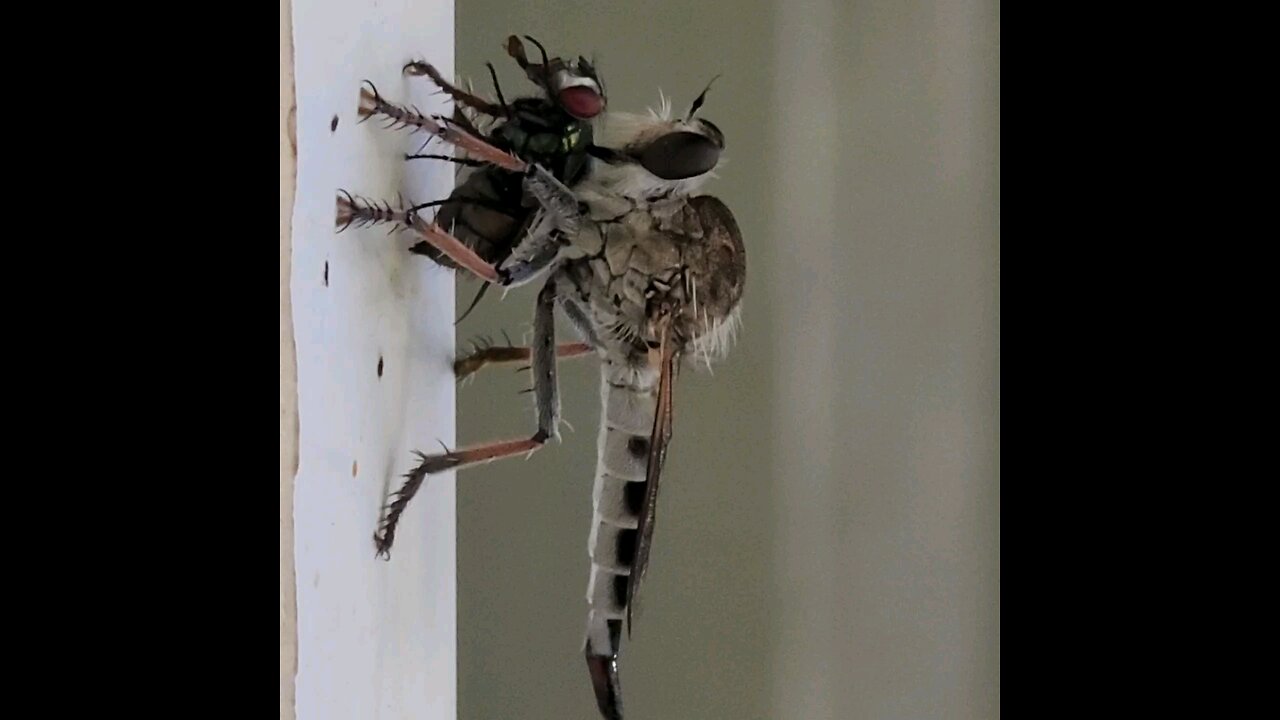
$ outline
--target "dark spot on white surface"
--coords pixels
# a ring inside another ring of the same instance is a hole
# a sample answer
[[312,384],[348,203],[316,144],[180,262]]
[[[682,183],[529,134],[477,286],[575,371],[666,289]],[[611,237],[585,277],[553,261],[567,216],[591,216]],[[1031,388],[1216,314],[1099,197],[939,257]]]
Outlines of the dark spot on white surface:
[[380,356],[378,360],[377,369],[377,374],[380,379],[383,376],[384,366],[384,359]]
[[325,287],[329,287],[329,264],[326,259],[324,266],[323,279],[323,283]]
[[332,118],[330,126],[331,132],[336,131],[339,123],[339,117],[335,114]]
[[351,473],[352,477],[356,477],[358,472],[358,461],[353,460]]

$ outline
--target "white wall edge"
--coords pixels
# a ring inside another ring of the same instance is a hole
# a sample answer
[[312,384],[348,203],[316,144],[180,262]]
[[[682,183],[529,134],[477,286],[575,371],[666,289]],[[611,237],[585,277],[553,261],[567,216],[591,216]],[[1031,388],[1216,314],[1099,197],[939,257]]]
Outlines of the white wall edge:
[[403,154],[418,147],[425,138],[358,122],[355,114],[361,81],[370,79],[386,97],[416,105],[425,112],[446,112],[450,109],[422,78],[403,78],[401,68],[408,59],[427,58],[447,76],[453,75],[453,0],[294,0],[292,10],[296,102],[297,174],[292,229],[290,292],[297,361],[298,460],[293,490],[293,555],[296,579],[296,717],[300,720],[375,719],[453,720],[457,717],[455,499],[453,474],[430,477],[404,514],[389,563],[375,557],[373,538],[382,504],[414,462],[411,453],[455,441],[455,385],[450,366],[454,349],[454,284],[452,275],[405,251],[412,239],[376,229],[334,231],[334,203],[339,187],[371,198],[427,200],[443,197],[453,188],[452,166],[442,163],[405,163]]
[[280,283],[280,343],[281,349],[280,384],[280,720],[295,720],[295,678],[297,658],[296,605],[293,541],[293,490],[298,458],[297,377],[290,286],[292,227],[296,178],[296,137],[291,4],[290,0],[280,0],[281,47],[280,114]]

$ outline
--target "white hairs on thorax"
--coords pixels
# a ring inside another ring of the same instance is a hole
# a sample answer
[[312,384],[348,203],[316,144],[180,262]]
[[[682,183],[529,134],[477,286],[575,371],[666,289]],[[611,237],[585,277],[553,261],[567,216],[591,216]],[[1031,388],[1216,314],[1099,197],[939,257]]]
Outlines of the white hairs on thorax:
[[691,354],[695,362],[700,358],[709,371],[713,363],[723,360],[737,341],[737,336],[741,326],[741,305],[738,305],[724,317],[716,321],[698,337],[694,339]]
[[666,97],[660,87],[659,89],[659,108],[656,112],[652,107],[648,109],[653,118],[664,121],[670,121],[672,106],[669,98]]

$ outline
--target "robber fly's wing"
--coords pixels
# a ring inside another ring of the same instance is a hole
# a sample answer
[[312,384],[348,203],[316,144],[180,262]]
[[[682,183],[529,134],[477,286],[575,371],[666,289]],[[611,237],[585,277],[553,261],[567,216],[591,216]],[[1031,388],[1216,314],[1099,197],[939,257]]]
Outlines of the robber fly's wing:
[[672,392],[676,363],[671,324],[667,322],[660,344],[660,373],[656,411],[650,441],[646,477],[646,488],[637,528],[637,543],[627,588],[627,627],[630,634],[634,601],[648,565],[654,526],[660,477],[672,432],[673,409]]

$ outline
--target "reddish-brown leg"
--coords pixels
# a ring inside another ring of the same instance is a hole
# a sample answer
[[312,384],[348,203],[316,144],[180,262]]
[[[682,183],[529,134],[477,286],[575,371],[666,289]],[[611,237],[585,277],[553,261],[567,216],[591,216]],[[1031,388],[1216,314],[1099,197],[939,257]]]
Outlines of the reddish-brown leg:
[[538,420],[536,432],[528,439],[493,442],[434,454],[415,453],[421,462],[405,475],[406,480],[400,489],[394,493],[374,537],[378,555],[388,556],[401,515],[428,475],[464,468],[522,454],[530,454],[543,446],[547,440],[559,437],[559,401],[556,377],[556,345],[554,339],[554,308],[558,294],[556,280],[553,276],[538,295],[534,321],[532,351],[530,355]]
[[398,522],[408,503],[419,489],[427,475],[482,464],[506,457],[530,453],[540,448],[546,441],[539,435],[529,439],[493,442],[431,455],[415,452],[421,462],[405,475],[406,480],[399,490],[392,494],[393,500],[388,506],[374,539],[378,556],[389,557],[389,552],[394,540]]
[[478,137],[455,127],[452,122],[442,117],[429,117],[413,109],[387,101],[380,96],[370,82],[368,87],[361,89],[358,115],[363,119],[378,115],[388,118],[392,123],[425,131],[461,148],[473,157],[514,172],[523,173],[528,169],[528,164],[513,155],[497,148]]
[[336,198],[335,228],[340,232],[352,225],[394,224],[407,226],[428,243],[440,251],[457,265],[487,282],[503,285],[507,284],[496,268],[460,241],[434,223],[424,220],[411,208],[404,210],[393,210],[389,204],[358,200],[343,189]]
[[459,240],[439,227],[435,222],[427,222],[416,214],[411,217],[411,228],[423,239],[448,257],[460,267],[469,271],[483,280],[501,285],[505,284],[494,266],[486,261]]
[[491,103],[461,89],[446,81],[436,68],[427,62],[411,62],[404,66],[403,71],[406,75],[421,76],[425,75],[444,92],[457,102],[485,114],[496,117],[504,117],[506,114],[502,106]]
[[[456,378],[462,379],[478,371],[486,365],[530,361],[532,356],[531,348],[516,346],[490,346],[478,348],[468,355],[455,361],[454,365]],[[557,358],[571,358],[583,356],[592,352],[592,347],[585,343],[564,343],[557,345]]]

